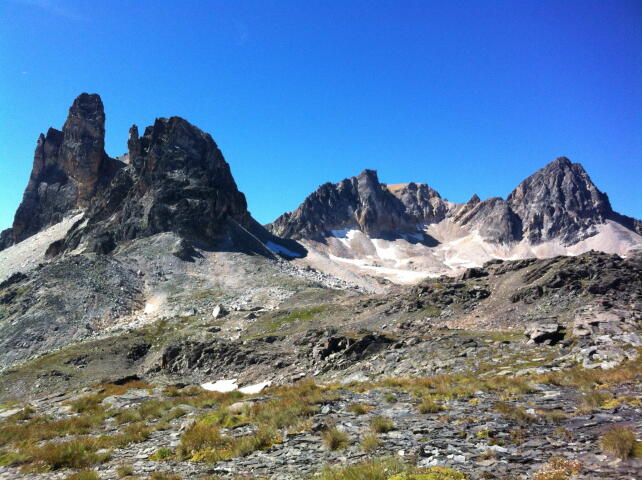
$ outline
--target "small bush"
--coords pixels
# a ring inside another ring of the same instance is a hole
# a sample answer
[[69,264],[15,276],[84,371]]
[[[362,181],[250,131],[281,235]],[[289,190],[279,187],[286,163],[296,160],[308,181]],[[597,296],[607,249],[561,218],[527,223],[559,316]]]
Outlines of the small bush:
[[199,422],[193,424],[183,433],[179,447],[179,452],[181,456],[188,457],[203,449],[215,447],[221,443],[221,436],[219,428],[214,425],[209,425]]
[[325,446],[330,450],[338,450],[346,448],[348,444],[348,435],[344,431],[340,430],[334,426],[332,426],[324,431],[322,435],[322,439]]
[[636,442],[636,437],[631,427],[627,426],[616,425],[611,427],[602,434],[599,440],[601,449],[605,452],[613,455],[621,459],[626,459],[632,457],[634,454],[639,442]]
[[75,469],[84,468],[96,463],[102,462],[108,459],[109,455],[100,455],[94,452],[100,447],[98,443],[95,439],[87,438],[82,438],[64,442],[48,442],[41,446],[33,447],[26,451],[31,463],[45,467],[54,470],[65,468],[73,468]]
[[170,448],[162,447],[155,451],[150,457],[150,460],[155,461],[160,461],[169,459],[173,457],[173,452]]
[[128,465],[121,465],[117,467],[116,471],[117,475],[121,478],[131,476],[134,474],[134,470],[132,466]]
[[559,409],[552,409],[548,410],[537,410],[536,413],[543,419],[548,423],[557,424],[568,418],[568,416],[563,410]]
[[579,407],[579,411],[582,413],[590,413],[599,409],[606,403],[612,399],[613,399],[613,395],[609,391],[599,390],[584,394]]
[[530,423],[534,421],[534,417],[526,412],[524,408],[505,402],[496,402],[494,406],[495,410],[506,418],[510,419],[519,424],[526,424]]
[[454,469],[440,466],[434,466],[427,469],[422,469],[414,473],[402,473],[391,477],[387,480],[466,480],[466,475]]
[[398,459],[377,459],[342,467],[326,467],[317,478],[320,480],[388,480],[391,476],[407,469]]
[[386,403],[393,404],[397,402],[397,397],[394,393],[390,392],[388,392],[384,394],[384,400]]
[[388,418],[380,416],[376,416],[371,420],[370,425],[373,431],[377,433],[386,433],[394,429],[395,426],[393,421]]
[[357,404],[352,404],[347,407],[347,410],[357,415],[363,415],[373,410],[374,409],[372,406],[360,403],[355,403]]
[[151,476],[148,478],[151,480],[181,480],[182,476],[178,474],[173,474],[165,472],[153,472]]

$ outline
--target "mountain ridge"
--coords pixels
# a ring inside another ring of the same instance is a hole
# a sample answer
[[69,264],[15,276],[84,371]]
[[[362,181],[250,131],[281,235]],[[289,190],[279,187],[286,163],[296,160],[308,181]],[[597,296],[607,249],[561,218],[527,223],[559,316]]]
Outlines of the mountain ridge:
[[[596,187],[581,164],[571,162],[567,157],[559,157],[520,182],[506,198],[491,197],[482,201],[475,193],[468,202],[461,204],[445,201],[436,190],[424,183],[412,182],[389,186],[378,181],[375,171],[367,170],[356,176],[345,179],[335,184],[325,183],[314,192],[294,211],[285,213],[266,226],[275,233],[300,239],[328,235],[330,229],[312,231],[303,225],[314,223],[314,211],[310,208],[311,200],[316,202],[316,211],[320,208],[319,200],[323,199],[332,188],[340,190],[348,183],[358,181],[367,173],[373,184],[372,191],[383,190],[402,201],[404,212],[394,211],[394,215],[403,217],[405,213],[418,224],[408,221],[406,227],[411,233],[417,225],[437,223],[447,217],[462,225],[475,225],[488,240],[499,242],[519,241],[525,237],[531,242],[536,244],[547,240],[558,239],[568,246],[594,233],[591,227],[612,219],[638,234],[642,234],[642,221],[616,213],[612,208],[607,195]],[[358,227],[365,233],[377,232],[374,225],[364,226],[358,217],[350,218],[351,212],[355,212],[363,206],[350,205],[347,209],[339,210],[347,214],[338,223]],[[327,208],[335,209],[337,205],[328,203]]]

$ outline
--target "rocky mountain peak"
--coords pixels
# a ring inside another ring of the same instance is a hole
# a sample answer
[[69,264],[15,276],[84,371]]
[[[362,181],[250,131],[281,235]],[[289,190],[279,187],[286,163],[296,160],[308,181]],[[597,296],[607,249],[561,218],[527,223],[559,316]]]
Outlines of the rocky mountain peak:
[[476,193],[471,196],[471,197],[467,202],[467,204],[472,205],[474,205],[480,202],[481,200],[479,196]]
[[312,194],[294,211],[283,215],[267,227],[275,234],[293,239],[312,238],[320,239],[328,235],[332,235],[332,231],[355,228],[373,237],[386,237],[409,231],[416,231],[416,219],[408,213],[401,198],[392,193],[384,184],[380,183],[376,171],[367,169],[356,176],[343,180],[336,184],[327,183],[322,185]]
[[525,238],[534,243],[557,239],[566,244],[575,242],[593,234],[597,225],[612,217],[613,213],[608,197],[596,187],[583,167],[578,163],[572,163],[567,157],[559,157],[521,182],[507,198],[508,205],[522,220]]
[[261,228],[249,214],[245,197],[238,189],[225,159],[211,136],[181,117],[157,118],[153,125],[146,127],[142,136],[138,136],[138,127],[131,126],[128,142],[129,165],[118,173],[110,185],[92,204],[85,217],[87,223],[71,230],[66,241],[67,248],[84,243],[91,250],[104,253],[111,251],[122,241],[149,236],[163,232],[173,232],[187,240],[205,244],[220,240],[236,228],[256,232]]
[[37,141],[31,175],[20,205],[15,216],[12,228],[4,232],[0,238],[0,249],[21,241],[49,226],[60,221],[73,210],[86,208],[98,190],[105,187],[124,164],[107,156],[104,150],[105,116],[102,101],[98,95],[83,93],[74,100],[62,130],[49,128],[46,135],[40,134]]
[[608,197],[596,187],[583,167],[565,157],[559,157],[521,182],[507,198],[494,197],[482,201],[476,193],[465,203],[455,204],[443,200],[437,191],[424,184],[412,182],[403,184],[384,185],[379,182],[375,170],[365,170],[356,177],[344,180],[335,185],[325,184],[305,200],[296,211],[281,216],[269,226],[277,234],[295,239],[316,238],[332,235],[331,230],[356,227],[371,237],[394,237],[417,231],[417,227],[437,223],[447,218],[471,233],[477,233],[485,241],[497,244],[514,244],[525,239],[532,245],[553,240],[564,246],[569,246],[598,233],[607,220],[613,221],[638,234],[642,234],[642,222],[616,213],[612,210]]

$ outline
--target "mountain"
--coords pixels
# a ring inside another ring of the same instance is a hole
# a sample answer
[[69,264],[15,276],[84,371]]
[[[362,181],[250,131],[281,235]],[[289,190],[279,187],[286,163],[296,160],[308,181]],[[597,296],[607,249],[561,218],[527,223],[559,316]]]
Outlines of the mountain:
[[[228,249],[247,250],[270,256],[274,254],[263,242],[269,242],[281,253],[299,255],[304,252],[295,242],[278,240],[250,216],[244,194],[239,191],[225,159],[212,137],[180,117],[160,118],[139,137],[137,125],[131,126],[127,154],[119,160],[110,158],[104,151],[105,117],[102,101],[98,95],[83,93],[74,101],[62,131],[51,128],[47,134],[39,136],[31,176],[12,226],[2,234],[2,248],[19,243],[76,214],[81,215],[83,219],[74,223],[63,238],[55,239],[46,251],[49,256],[79,248],[99,253],[109,253],[121,243],[163,232],[173,232],[183,239],[187,251],[193,243],[212,248],[225,242]],[[290,248],[279,246],[278,242],[287,244]]]
[[104,189],[124,164],[117,160],[111,158],[104,152],[105,118],[103,104],[99,96],[84,93],[76,98],[69,110],[68,116],[61,131],[51,127],[46,135],[40,134],[35,151],[32,171],[20,205],[16,213],[12,227],[0,233],[0,249],[20,242],[47,227],[59,222],[72,211],[87,207],[97,193]]
[[327,270],[330,262],[371,275],[380,276],[396,281],[415,282],[422,274],[456,273],[463,268],[478,266],[494,258],[512,258],[545,257],[562,254],[575,254],[592,249],[622,254],[642,245],[642,222],[613,211],[607,196],[596,187],[583,167],[561,156],[524,180],[504,199],[497,197],[482,200],[475,194],[464,205],[443,200],[437,191],[424,184],[385,185],[378,181],[376,172],[369,170],[335,185],[326,183],[310,196],[293,212],[284,214],[266,227],[275,234],[299,240],[317,252],[315,267]]
[[[83,93],[74,101],[62,131],[52,129],[39,139],[30,180],[11,229],[3,235],[7,241],[0,253],[0,288],[10,292],[0,299],[0,366],[21,361],[31,356],[89,338],[97,332],[109,331],[121,323],[144,322],[150,312],[179,313],[195,284],[209,285],[211,291],[237,293],[246,288],[258,295],[254,282],[239,287],[240,270],[257,268],[272,272],[261,284],[263,288],[272,288],[273,276],[280,278],[283,268],[278,259],[304,256],[307,251],[294,241],[275,237],[251,217],[244,194],[239,191],[228,164],[211,136],[180,117],[159,118],[140,135],[135,125],[131,127],[124,161],[109,158],[104,152],[105,116],[100,96]],[[323,275],[303,272],[299,275],[325,281]]]
[[[124,155],[113,160],[104,153],[104,112],[99,96],[84,94],[75,100],[62,131],[51,130],[38,141],[32,175],[12,228],[5,232],[0,264],[0,478],[221,478],[300,480],[304,478],[530,478],[569,477],[581,467],[580,478],[637,478],[639,458],[613,460],[602,437],[626,439],[630,455],[639,432],[642,326],[642,255],[638,221],[617,214],[580,166],[560,158],[521,183],[509,197],[453,203],[424,183],[385,185],[371,169],[335,185],[325,183],[296,210],[265,228],[254,220],[224,156],[211,136],[180,117],[158,118],[140,134],[133,125]],[[600,386],[599,398],[585,394],[590,385]]]
[[[189,241],[207,245],[223,237],[232,230],[253,232],[261,236],[267,234],[252,218],[248,211],[245,197],[238,189],[228,165],[212,137],[180,117],[158,118],[153,125],[148,127],[139,138],[137,126],[131,127],[128,148],[129,165],[117,174],[110,185],[96,197],[85,215],[85,221],[71,229],[64,243],[65,249],[72,249],[85,242],[92,251],[107,253],[124,241],[170,231]],[[246,241],[251,242],[251,235],[246,235]]]

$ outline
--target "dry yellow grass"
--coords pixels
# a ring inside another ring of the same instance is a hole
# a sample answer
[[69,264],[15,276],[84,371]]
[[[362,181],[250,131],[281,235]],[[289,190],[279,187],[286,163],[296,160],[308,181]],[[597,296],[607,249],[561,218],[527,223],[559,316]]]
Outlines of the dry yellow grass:
[[639,447],[634,431],[630,426],[622,425],[616,425],[611,427],[600,436],[599,443],[602,450],[621,459],[626,459],[635,455]]

